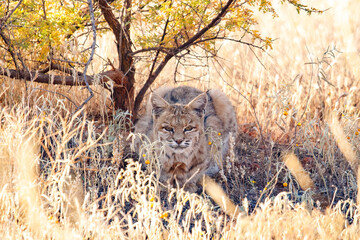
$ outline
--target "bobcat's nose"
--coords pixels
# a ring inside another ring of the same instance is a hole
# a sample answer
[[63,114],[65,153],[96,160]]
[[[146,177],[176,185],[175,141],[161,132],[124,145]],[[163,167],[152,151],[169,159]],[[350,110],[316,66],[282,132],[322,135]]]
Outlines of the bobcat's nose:
[[183,141],[183,140],[178,139],[174,141],[176,142],[176,143],[180,145]]

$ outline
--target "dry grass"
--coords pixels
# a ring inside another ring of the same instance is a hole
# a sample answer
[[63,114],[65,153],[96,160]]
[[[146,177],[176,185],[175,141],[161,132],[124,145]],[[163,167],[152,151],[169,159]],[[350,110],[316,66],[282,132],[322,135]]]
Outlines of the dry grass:
[[[357,13],[360,4],[357,0],[337,1],[316,1],[316,7],[330,9],[321,16],[297,15],[294,9],[278,6],[280,18],[273,20],[269,16],[259,19],[259,29],[263,34],[277,38],[273,50],[266,52],[253,51],[246,47],[224,42],[218,61],[211,62],[209,68],[194,66],[181,67],[174,83],[174,63],[167,66],[155,87],[165,84],[185,84],[204,89],[219,87],[231,98],[236,108],[241,135],[232,142],[232,153],[224,163],[223,169],[215,178],[227,196],[219,193],[211,180],[195,195],[179,189],[167,189],[158,182],[158,165],[150,144],[143,145],[140,152],[150,159],[150,164],[143,166],[127,155],[125,126],[127,117],[125,113],[108,114],[111,107],[107,93],[99,88],[85,115],[71,115],[75,107],[61,95],[32,89],[39,87],[64,94],[80,102],[86,98],[82,89],[28,84],[28,95],[24,94],[24,83],[0,78],[0,239],[146,239],[355,239],[359,236],[360,222],[357,193],[359,184],[357,172],[359,167],[360,119],[359,104],[360,72],[359,37],[360,17]],[[139,86],[146,76],[147,68],[139,65],[137,78]],[[111,51],[111,39],[98,49],[101,54]],[[94,73],[106,66],[99,57],[93,65]],[[236,211],[234,203],[243,214],[232,214]]]
[[[233,216],[234,208],[226,197],[217,201],[230,216],[225,215],[205,194],[190,194],[180,189],[173,189],[164,192],[156,179],[156,170],[142,170],[139,163],[127,159],[127,169],[120,168],[119,160],[107,155],[109,146],[113,144],[104,137],[108,132],[97,133],[93,122],[88,122],[84,116],[61,116],[55,111],[36,116],[36,112],[18,106],[17,109],[3,109],[0,114],[3,124],[0,132],[1,150],[2,176],[9,175],[3,179],[0,200],[2,238],[48,238],[63,239],[92,238],[111,239],[115,238],[138,239],[150,238],[155,239],[166,239],[170,238],[181,239],[223,239],[263,238],[288,239],[351,238],[357,234],[359,222],[356,205],[348,200],[346,206],[348,211],[344,213],[344,201],[323,212],[317,209],[309,208],[303,203],[295,203],[289,199],[289,193],[283,192],[271,199],[267,198],[259,204],[255,212],[249,213],[249,203],[246,198],[242,199],[241,208],[245,214]],[[213,191],[210,196],[218,196],[217,186],[210,186],[215,183],[208,180],[205,191]],[[352,225],[347,221],[345,217],[352,218]]]

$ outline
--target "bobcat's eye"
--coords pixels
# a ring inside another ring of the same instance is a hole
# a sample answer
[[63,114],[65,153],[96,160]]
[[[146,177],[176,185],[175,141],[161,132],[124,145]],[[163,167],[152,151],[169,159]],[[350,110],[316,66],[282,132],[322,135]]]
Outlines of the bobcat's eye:
[[164,129],[164,130],[168,132],[173,132],[174,131],[172,127],[166,126],[162,128]]
[[184,132],[188,132],[193,130],[195,128],[191,126],[186,126],[188,127],[184,128]]

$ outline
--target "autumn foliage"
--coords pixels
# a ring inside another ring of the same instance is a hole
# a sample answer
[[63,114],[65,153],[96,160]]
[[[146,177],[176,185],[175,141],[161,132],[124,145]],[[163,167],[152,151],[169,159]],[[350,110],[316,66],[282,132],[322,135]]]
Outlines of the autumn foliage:
[[[174,58],[179,65],[184,64],[190,58],[198,61],[216,57],[219,50],[219,41],[232,41],[247,45],[251,48],[258,48],[264,50],[272,48],[272,39],[263,35],[253,27],[257,24],[256,16],[259,12],[277,17],[276,11],[272,6],[272,1],[249,0],[241,1],[230,0],[225,2],[205,0],[167,1],[109,1],[103,0],[93,1],[65,1],[61,0],[51,1],[20,0],[7,2],[0,5],[0,44],[4,47],[0,49],[2,57],[0,70],[2,75],[15,79],[23,79],[31,81],[55,84],[64,84],[64,79],[53,75],[67,75],[66,85],[86,85],[92,98],[93,94],[89,86],[93,84],[95,75],[104,73],[96,72],[91,76],[87,76],[87,70],[92,61],[94,49],[98,47],[96,36],[111,30],[116,40],[119,66],[112,66],[114,79],[108,77],[106,81],[112,81],[110,89],[115,108],[130,111],[135,117],[145,94],[169,61]],[[147,79],[138,91],[137,97],[134,91],[136,64],[147,63]],[[321,11],[302,4],[297,0],[288,0],[281,3],[293,5],[299,12],[304,11],[310,14]],[[93,39],[91,46],[81,46],[80,40],[84,37]],[[115,58],[105,61],[114,62]],[[52,70],[57,70],[57,72],[48,73]],[[121,79],[120,83],[115,79]]]

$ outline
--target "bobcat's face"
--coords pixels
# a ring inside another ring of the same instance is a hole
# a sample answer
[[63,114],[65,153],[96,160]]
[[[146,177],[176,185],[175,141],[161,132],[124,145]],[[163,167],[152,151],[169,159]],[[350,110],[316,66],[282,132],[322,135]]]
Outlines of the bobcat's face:
[[[197,144],[199,140],[200,135],[203,134],[203,129],[204,127],[201,121],[202,120],[200,117],[191,115],[192,114],[187,113],[186,109],[183,109],[182,113],[176,116],[172,110],[162,118],[158,120],[157,129],[156,128],[158,139],[163,142],[169,147],[176,153],[181,153],[194,148]],[[178,107],[183,108],[182,106],[175,106]]]
[[184,153],[188,152],[191,153],[193,149],[197,147],[199,143],[199,139],[204,133],[204,111],[207,101],[207,96],[202,94],[186,105],[176,104],[171,105],[159,96],[152,96],[153,110],[154,132],[158,139],[166,145],[168,150],[170,150],[175,153]]

